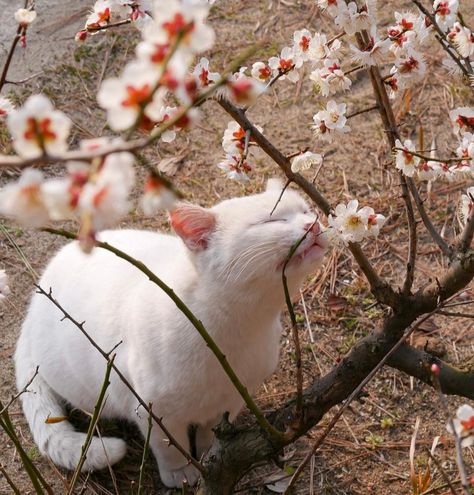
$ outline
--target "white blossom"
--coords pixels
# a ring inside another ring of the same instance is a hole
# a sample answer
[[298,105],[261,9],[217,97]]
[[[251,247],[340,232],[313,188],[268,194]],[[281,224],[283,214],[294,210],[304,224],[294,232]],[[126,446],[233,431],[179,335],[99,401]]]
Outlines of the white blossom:
[[292,172],[297,173],[302,171],[307,170],[315,166],[319,166],[322,162],[324,158],[319,154],[308,151],[298,155],[292,159],[291,164],[291,168]]
[[437,24],[439,25],[441,29],[445,30],[449,28],[454,24],[459,6],[459,0],[434,0],[433,7]]
[[30,24],[36,19],[37,15],[36,11],[28,9],[22,8],[20,8],[15,12],[14,17],[17,23],[24,27],[28,26]]
[[42,188],[44,179],[43,174],[38,170],[27,167],[22,173],[18,181],[9,184],[0,190],[0,213],[8,217],[14,218],[21,224],[27,227],[39,227],[44,225],[48,221],[49,217],[47,209],[43,199]]
[[376,215],[371,207],[364,207],[358,210],[359,205],[358,200],[350,200],[347,204],[341,203],[336,206],[335,211],[335,215],[330,214],[328,217],[328,222],[331,229],[328,234],[336,239],[340,239],[346,244],[349,242],[359,242],[368,236],[377,236],[386,219],[383,215]]
[[453,129],[454,133],[462,135],[467,132],[474,133],[474,108],[470,107],[459,107],[454,109],[449,112],[449,116],[451,120],[453,125]]
[[[458,408],[456,413],[456,417],[453,421],[454,427],[457,434],[461,439],[461,446],[464,447],[472,446],[474,443],[474,408],[469,405],[465,404]],[[447,430],[451,433],[453,433],[452,429],[450,424],[447,424]]]
[[327,104],[326,109],[319,112],[313,116],[313,123],[312,128],[316,136],[328,141],[332,140],[335,136],[349,132],[350,128],[346,125],[347,119],[345,115],[346,109],[346,103],[337,104],[334,100],[330,100]]
[[405,140],[404,144],[401,143],[400,140],[396,140],[395,147],[402,149],[402,150],[395,150],[396,164],[396,169],[400,170],[403,174],[409,177],[413,177],[415,174],[417,166],[420,161],[419,157],[415,156],[409,152],[416,151],[415,147],[411,140]]
[[6,118],[15,108],[12,102],[7,98],[0,97],[0,120]]

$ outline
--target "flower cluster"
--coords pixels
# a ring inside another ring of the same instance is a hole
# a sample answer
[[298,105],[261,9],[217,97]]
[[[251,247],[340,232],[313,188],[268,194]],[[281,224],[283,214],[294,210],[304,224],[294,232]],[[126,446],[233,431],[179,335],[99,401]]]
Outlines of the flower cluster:
[[[25,169],[17,182],[11,183],[0,191],[0,213],[6,216],[14,217],[25,226],[40,227],[50,220],[60,220],[78,218],[82,221],[84,233],[90,238],[96,231],[112,226],[129,210],[128,196],[134,182],[133,155],[126,152],[108,154],[105,158],[96,159],[91,166],[82,162],[68,162],[67,167],[67,176],[57,179],[45,179],[42,172],[31,168]],[[82,141],[81,149],[91,151],[113,144],[106,138]]]
[[334,100],[330,100],[327,104],[326,109],[320,111],[313,116],[313,123],[312,128],[314,132],[315,136],[327,141],[332,141],[337,136],[348,132],[351,130],[347,125],[347,119],[345,115],[346,111],[346,103],[337,104]]
[[[217,166],[226,173],[228,178],[242,182],[248,181],[249,179],[247,174],[252,170],[252,166],[248,162],[248,157],[250,148],[255,145],[255,141],[251,137],[250,132],[247,133],[237,122],[230,121],[225,131],[222,142],[222,147],[225,153],[225,157]],[[257,128],[261,133],[263,129],[257,126]]]
[[395,152],[395,165],[398,170],[408,177],[416,177],[421,180],[434,180],[438,178],[444,178],[450,181],[454,180],[458,178],[462,179],[474,176],[474,109],[469,107],[460,107],[450,111],[449,116],[453,126],[453,132],[460,141],[458,146],[454,153],[456,157],[447,161],[450,163],[443,162],[435,158],[435,143],[430,151],[432,160],[424,158],[423,150],[416,150],[414,145],[411,140],[407,140],[402,144],[399,139],[396,141]]
[[139,29],[143,29],[146,24],[151,20],[152,2],[149,0],[97,0],[87,18],[84,29],[80,31],[76,34],[76,41],[84,41],[89,34],[94,34],[103,31],[112,24],[123,22],[131,22]]
[[8,277],[5,271],[6,270],[0,270],[0,302],[1,304],[10,293],[10,289],[8,285]]
[[386,219],[382,214],[375,214],[373,209],[367,206],[360,209],[358,200],[351,200],[347,204],[339,203],[335,209],[335,215],[330,214],[328,217],[329,228],[328,233],[334,240],[340,240],[345,244],[352,242],[361,242],[365,237],[377,236]]

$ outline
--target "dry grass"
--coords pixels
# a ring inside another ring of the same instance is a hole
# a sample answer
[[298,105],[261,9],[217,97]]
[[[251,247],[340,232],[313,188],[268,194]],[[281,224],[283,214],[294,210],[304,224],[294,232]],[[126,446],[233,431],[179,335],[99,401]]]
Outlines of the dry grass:
[[[431,389],[388,368],[378,374],[359,401],[354,403],[324,444],[310,470],[298,484],[299,493],[308,493],[311,473],[316,494],[409,494],[409,448],[416,417],[421,418],[414,463],[423,471],[430,461],[426,452],[435,437],[442,436],[436,452],[451,480],[457,480],[453,445],[445,429],[446,418]],[[323,149],[330,154],[316,182],[333,204],[355,196],[390,218],[378,240],[363,247],[384,277],[396,284],[403,280],[407,240],[403,204],[378,115],[374,112],[356,117],[350,122],[355,132]],[[328,256],[324,269],[307,280],[302,292],[308,317],[300,301],[296,306],[302,331],[305,384],[329,370],[353,344],[377,325],[385,312],[377,307],[348,251],[337,247]],[[48,69],[42,77],[30,82],[16,97],[21,100],[31,92],[43,91],[74,119],[73,142],[107,133],[103,114],[94,99],[99,80],[120,71],[124,61],[132,55],[133,30],[96,37],[77,51],[73,60]],[[271,56],[290,39],[291,33],[298,28],[332,32],[330,22],[319,14],[312,2],[231,0],[216,3],[210,19],[218,34],[218,42],[212,54],[213,68],[222,69],[234,56],[258,40],[265,41],[258,58]],[[161,144],[146,153],[153,162],[172,155],[182,155],[174,180],[189,200],[208,206],[224,198],[259,191],[268,177],[280,174],[274,163],[259,154],[252,183],[244,186],[227,181],[215,166],[222,153],[220,146],[222,133],[229,119],[214,102],[205,103],[202,124],[170,145]],[[452,139],[446,122],[448,110],[457,105],[473,105],[473,95],[440,70],[439,52],[427,59],[431,69],[423,82],[409,95],[409,112],[398,102],[395,111],[402,117],[400,130],[405,137],[414,137],[422,124],[428,143],[434,131],[443,155]],[[319,151],[308,126],[322,102],[306,82],[301,88],[284,82],[268,94],[248,113],[253,121],[264,128],[265,134],[287,154],[308,146]],[[0,237],[0,266],[10,272],[13,295],[0,311],[0,398],[7,399],[15,389],[12,353],[32,287],[29,274],[6,239]],[[413,344],[429,347],[458,367],[469,367],[474,345],[473,320],[436,317],[413,336]],[[129,424],[109,423],[101,425],[103,435],[116,434],[126,438],[130,447],[128,456],[110,472],[96,473],[89,478],[85,494],[132,494],[137,483],[143,439]],[[295,369],[290,335],[286,331],[282,338],[281,363],[277,373],[261,389],[257,400],[264,410],[272,410],[295,393]],[[436,225],[449,238],[459,230],[456,218],[457,197],[467,184],[436,182],[429,195],[421,187]],[[24,230],[6,224],[35,270],[41,271],[50,256],[64,241],[32,230]],[[11,410],[15,426],[29,452],[58,494],[63,492],[68,475],[39,457],[17,403]],[[447,265],[420,224],[420,253],[415,287],[422,287]],[[0,434],[0,461],[24,493],[32,493],[12,445]],[[354,85],[355,91],[337,98],[347,102],[349,113],[371,105],[373,100],[365,75],[361,74]],[[241,493],[265,493],[262,480],[278,468],[268,463],[249,474],[238,486]],[[150,229],[168,229],[165,217],[147,218],[135,210],[121,225]],[[325,421],[286,454],[286,466],[297,466]],[[152,457],[147,464],[145,493],[164,493]],[[433,489],[444,482],[432,463]],[[0,477],[0,494],[11,493],[4,479]],[[474,465],[473,453],[468,450],[466,458],[471,473]],[[469,7],[466,19],[474,21],[474,7]],[[450,398],[452,410],[463,401]],[[448,490],[442,487],[429,493],[444,494]],[[392,2],[401,9],[410,2]],[[14,172],[1,175],[4,184]],[[60,173],[56,167],[48,168],[50,174]],[[387,13],[381,12],[382,22],[388,22]],[[464,297],[474,296],[469,288]],[[310,341],[309,325],[315,342]],[[244,411],[241,421],[249,420]],[[74,412],[79,426],[82,419]]]

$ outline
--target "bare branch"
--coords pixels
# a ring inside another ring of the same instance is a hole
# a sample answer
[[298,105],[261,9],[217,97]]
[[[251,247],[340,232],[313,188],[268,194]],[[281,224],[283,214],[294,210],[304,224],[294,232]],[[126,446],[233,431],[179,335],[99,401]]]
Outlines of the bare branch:
[[[173,445],[202,475],[205,471],[203,467],[197,460],[192,458],[186,450],[179,443],[169,431],[158,416],[150,409],[148,405],[138,394],[123,374],[112,361],[111,367],[122,382],[134,396],[142,407],[147,411],[162,430],[167,437],[171,445]],[[37,284],[38,293],[43,295],[49,299],[63,314],[63,319],[67,319],[76,326],[98,352],[103,356],[107,363],[111,363],[111,358],[108,353],[103,350],[92,338],[84,328],[84,323],[81,323],[72,317],[60,304],[52,295],[51,291],[47,292]]]
[[290,493],[292,487],[307,464],[332,430],[344,412],[363,389],[390,358],[404,343],[409,336],[423,323],[437,312],[437,308],[426,315],[411,326],[388,352],[383,357],[366,377],[360,383],[352,392],[342,406],[338,410],[316,441],[309,453],[305,457],[293,474],[289,484],[284,494]]
[[444,254],[450,258],[452,255],[452,250],[445,240],[441,236],[431,221],[424,207],[423,202],[419,194],[418,190],[414,181],[412,178],[407,178],[408,186],[413,197],[419,213],[426,228],[430,234],[432,238],[436,243]]
[[28,392],[28,388],[34,380],[36,377],[38,373],[39,367],[37,366],[33,375],[28,381],[21,391],[19,391],[16,395],[12,396],[10,400],[0,411],[0,416],[7,410],[8,410],[15,401],[22,395],[27,392]]

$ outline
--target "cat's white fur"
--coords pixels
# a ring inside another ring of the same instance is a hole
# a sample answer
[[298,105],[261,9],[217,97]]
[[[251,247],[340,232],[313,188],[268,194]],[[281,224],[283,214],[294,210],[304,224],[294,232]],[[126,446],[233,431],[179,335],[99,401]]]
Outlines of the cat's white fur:
[[[287,190],[271,218],[270,214],[282,187],[269,181],[266,193],[224,201],[208,210],[188,205],[178,206],[171,216],[172,224],[179,237],[146,231],[122,230],[102,232],[100,238],[141,260],[173,289],[202,321],[223,352],[241,380],[254,393],[275,369],[278,361],[281,326],[280,316],[284,303],[281,275],[283,263],[291,247],[316,219],[297,192]],[[227,410],[234,419],[244,403],[198,333],[164,292],[133,266],[109,252],[98,248],[87,256],[74,241],[60,250],[47,267],[40,282],[75,319],[86,321],[85,328],[103,350],[111,350],[120,340],[115,363],[144,400],[153,404],[153,409],[180,443],[189,448],[188,425],[198,425],[196,443],[198,455],[208,448],[213,438],[211,429]],[[46,424],[46,417],[64,416],[64,402],[87,411],[92,411],[104,378],[106,362],[76,327],[67,321],[61,321],[62,313],[42,295],[34,294],[22,330],[15,356],[18,390],[22,389],[39,365],[39,374],[22,398],[25,415],[40,451],[62,467],[75,469],[86,434],[75,431],[68,421]],[[197,479],[196,471],[175,448],[167,446],[163,432],[155,425],[151,434],[151,447],[157,460],[162,481],[169,487],[180,486],[184,476],[192,483]],[[299,248],[287,271],[291,291],[295,296],[304,277],[320,264],[326,245],[317,223]],[[144,434],[147,429],[147,414],[112,371],[103,416],[135,421]],[[127,449],[122,439],[94,437],[83,470],[100,469],[121,459]]]

